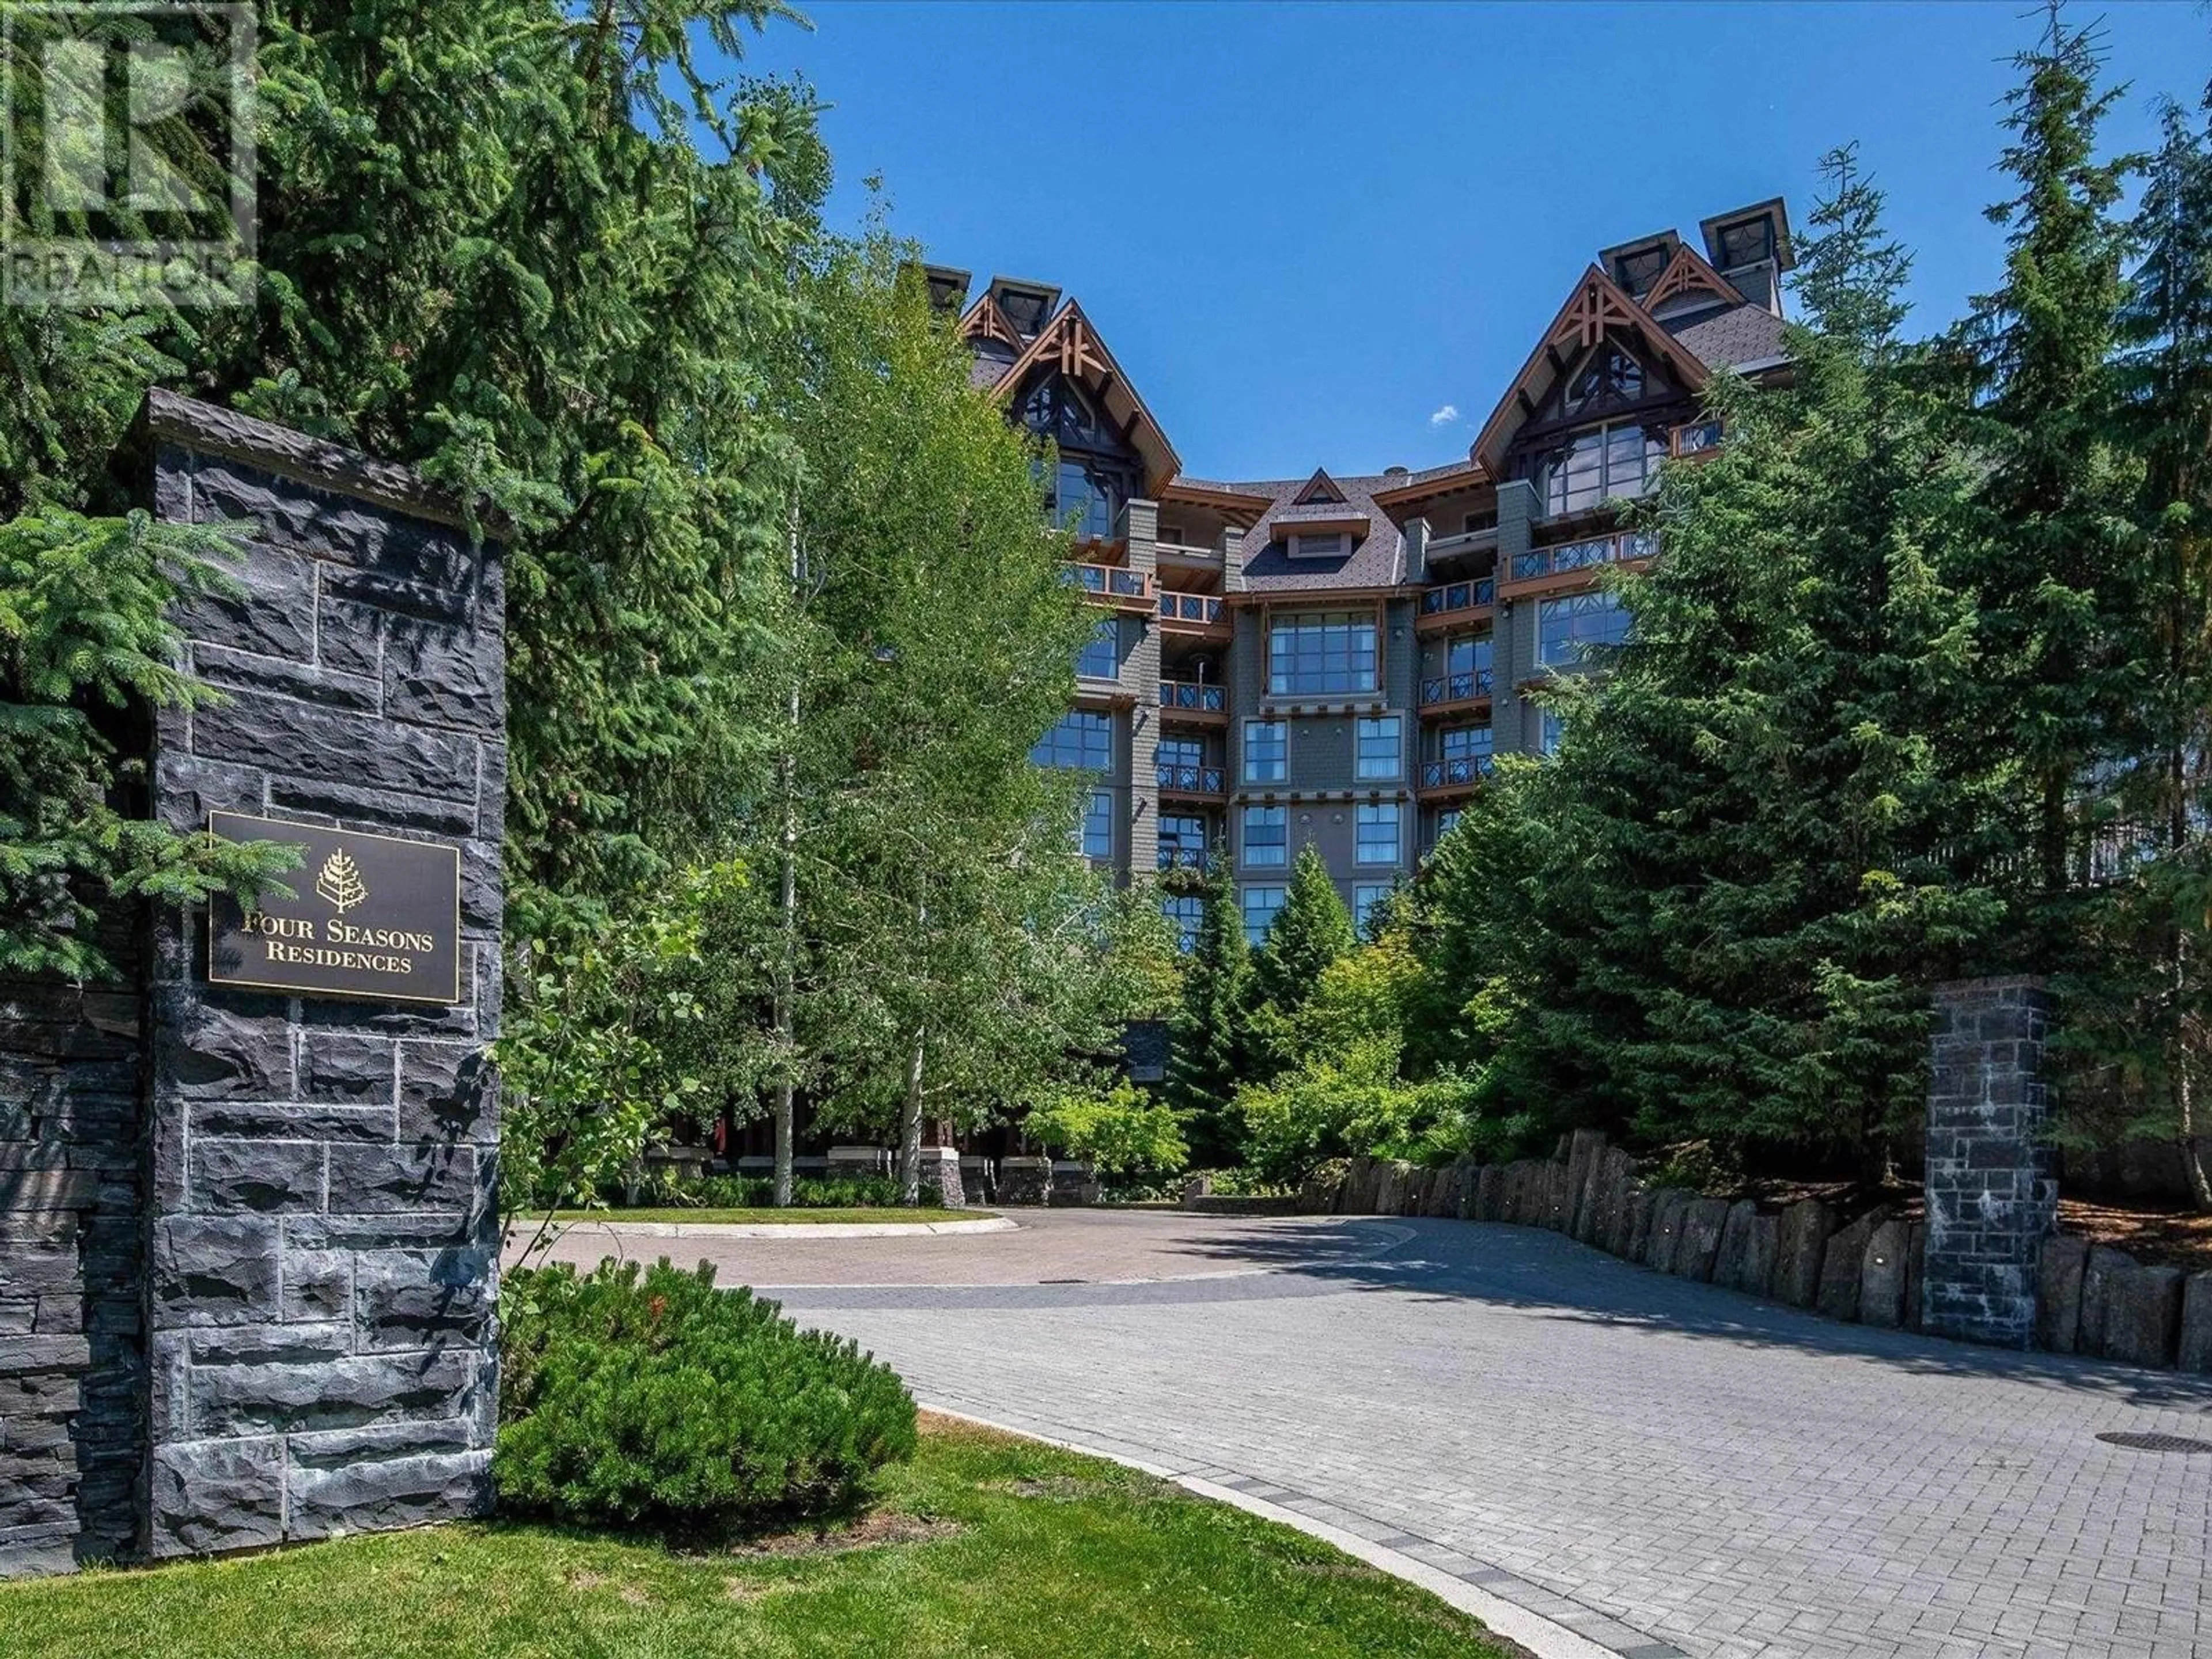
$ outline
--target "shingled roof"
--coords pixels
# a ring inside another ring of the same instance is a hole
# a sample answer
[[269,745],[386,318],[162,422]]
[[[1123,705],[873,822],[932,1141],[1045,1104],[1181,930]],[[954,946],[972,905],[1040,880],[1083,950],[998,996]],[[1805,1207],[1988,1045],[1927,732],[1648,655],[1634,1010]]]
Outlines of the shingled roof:
[[1786,354],[1784,321],[1763,307],[1749,302],[1665,324],[1676,339],[1710,368],[1732,368],[1771,362]]
[[[1270,499],[1271,505],[1243,538],[1243,573],[1248,590],[1261,593],[1378,589],[1399,585],[1405,576],[1404,543],[1397,526],[1372,498],[1375,491],[1401,481],[1395,475],[1359,477],[1332,473],[1329,478],[1345,497],[1343,505],[1296,507],[1296,499],[1308,489],[1313,475],[1294,479],[1215,485],[1211,487]],[[1365,519],[1367,528],[1355,538],[1350,553],[1340,558],[1291,557],[1277,532],[1290,533],[1302,520],[1342,519],[1352,514]]]

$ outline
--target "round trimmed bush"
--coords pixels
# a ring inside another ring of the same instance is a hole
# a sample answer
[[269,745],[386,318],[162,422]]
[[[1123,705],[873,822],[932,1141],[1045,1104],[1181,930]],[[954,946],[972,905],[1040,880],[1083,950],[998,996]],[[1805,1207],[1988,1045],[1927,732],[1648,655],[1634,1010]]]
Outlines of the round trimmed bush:
[[649,1270],[611,1261],[584,1275],[564,1265],[514,1272],[501,1289],[502,1368],[494,1478],[503,1509],[572,1522],[723,1531],[821,1516],[849,1504],[871,1472],[915,1452],[917,1408],[897,1375],[847,1340],[805,1331],[747,1289],[717,1291],[712,1266],[678,1271],[665,1258]]

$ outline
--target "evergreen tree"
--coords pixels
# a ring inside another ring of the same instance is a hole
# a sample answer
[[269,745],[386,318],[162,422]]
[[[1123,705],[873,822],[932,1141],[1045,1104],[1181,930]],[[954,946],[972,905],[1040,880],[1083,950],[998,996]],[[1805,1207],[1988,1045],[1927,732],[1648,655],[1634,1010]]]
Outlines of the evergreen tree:
[[2144,581],[2137,636],[2143,656],[2143,741],[2105,778],[2111,822],[2100,827],[2093,868],[2100,880],[2093,902],[2078,908],[2082,940],[2073,968],[2056,981],[2064,1016],[2055,1046],[2063,1063],[2062,1117],[2069,1139],[2108,1146],[2129,1139],[2169,1139],[2179,1144],[2197,1206],[2212,1210],[2212,1127],[2205,1120],[2212,1085],[2212,134],[2170,104],[2131,234],[2140,255],[2119,319],[2118,434],[2143,465],[2136,519]]
[[1351,916],[1318,851],[1310,844],[1302,847],[1295,861],[1285,900],[1252,963],[1252,988],[1258,1005],[1269,1011],[1276,1021],[1286,1021],[1296,1015],[1313,993],[1323,969],[1358,946]]
[[1637,1130],[1652,1140],[1706,1137],[1735,1147],[1791,1146],[1879,1163],[1889,1132],[1919,1109],[1928,976],[1994,921],[1989,896],[1951,884],[1943,855],[1977,787],[1980,763],[1961,750],[1948,699],[1972,665],[1972,605],[1936,574],[1973,477],[1945,439],[1938,407],[1910,388],[1899,331],[1906,259],[1881,231],[1879,197],[1844,151],[1826,158],[1827,189],[1801,256],[1804,324],[1790,330],[1793,381],[1763,392],[1724,378],[1711,394],[1729,435],[1716,458],[1665,470],[1652,518],[1664,540],[1650,572],[1621,580],[1635,629],[1594,678],[1548,691],[1566,720],[1560,754],[1539,773],[1511,770],[1484,791],[1439,860],[1440,902],[1460,913],[1439,941],[1475,975],[1462,1014],[1486,1103]]
[[1237,1091],[1245,1075],[1248,1053],[1247,1008],[1249,997],[1250,957],[1225,847],[1216,847],[1209,856],[1204,873],[1200,918],[1195,940],[1185,960],[1181,1001],[1174,1020],[1165,1089],[1166,1100],[1183,1121],[1194,1164],[1203,1169],[1242,1164],[1242,1119],[1231,1109]]
[[2098,129],[2124,88],[2104,85],[2094,30],[2073,26],[2053,0],[2041,40],[2015,59],[2023,79],[2008,96],[2009,139],[1999,163],[2017,189],[1987,214],[2008,232],[2003,282],[1974,302],[1952,343],[1965,375],[1961,430],[1986,462],[1978,532],[1963,539],[1950,575],[1979,598],[1981,725],[1989,750],[2019,757],[2021,785],[1997,828],[2014,845],[2021,922],[2003,967],[2049,968],[2062,957],[2068,926],[2065,893],[2076,875],[2081,815],[2106,766],[2139,740],[2145,688],[2137,623],[2143,574],[2138,539],[2129,533],[2137,478],[2126,451],[2114,441],[2112,373],[2128,232],[2114,214],[2136,157],[2100,158]]

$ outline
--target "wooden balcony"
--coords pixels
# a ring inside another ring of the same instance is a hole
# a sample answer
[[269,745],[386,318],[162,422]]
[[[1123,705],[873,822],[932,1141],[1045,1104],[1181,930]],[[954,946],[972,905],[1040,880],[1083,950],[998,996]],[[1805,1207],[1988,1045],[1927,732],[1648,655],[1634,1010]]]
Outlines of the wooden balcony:
[[1416,632],[1427,635],[1491,618],[1494,613],[1497,582],[1491,577],[1432,586],[1421,594]]
[[1682,424],[1674,428],[1670,434],[1668,453],[1674,459],[1701,459],[1718,449],[1723,435],[1723,423],[1716,418]]
[[1217,683],[1205,683],[1163,678],[1159,684],[1159,706],[1165,720],[1212,724],[1226,724],[1226,686]]
[[1639,565],[1648,562],[1657,552],[1656,538],[1647,532],[1614,532],[1539,548],[1515,556],[1510,571],[1500,586],[1500,593],[1509,598],[1560,591],[1579,591],[1592,585],[1596,573],[1612,564]]
[[1213,764],[1186,766],[1161,763],[1156,769],[1158,791],[1161,795],[1199,798],[1209,799],[1224,799],[1227,793],[1225,767]]
[[1493,760],[1490,755],[1479,755],[1422,762],[1416,794],[1423,799],[1468,794],[1493,771]]
[[1150,611],[1154,603],[1154,579],[1150,573],[1113,565],[1077,562],[1065,566],[1065,579],[1115,610]]
[[1423,678],[1419,687],[1419,708],[1423,717],[1469,712],[1488,705],[1493,694],[1493,670],[1483,668]]
[[1162,589],[1158,594],[1158,616],[1163,628],[1168,631],[1225,639],[1230,632],[1230,617],[1224,599],[1217,595]]

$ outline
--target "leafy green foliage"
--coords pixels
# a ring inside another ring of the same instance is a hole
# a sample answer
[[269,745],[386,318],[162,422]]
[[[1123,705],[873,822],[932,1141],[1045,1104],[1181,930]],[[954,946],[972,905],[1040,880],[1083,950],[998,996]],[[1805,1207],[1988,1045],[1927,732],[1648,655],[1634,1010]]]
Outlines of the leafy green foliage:
[[135,896],[173,904],[201,902],[219,891],[251,902],[299,862],[296,848],[229,843],[204,833],[177,832],[131,809],[143,774],[131,738],[148,708],[191,709],[212,696],[177,665],[182,642],[168,616],[176,594],[222,590],[234,544],[216,531],[155,525],[142,512],[120,519],[92,519],[57,506],[0,522],[0,971],[90,979],[111,969],[92,938],[100,900]]
[[1124,1080],[1102,1093],[1061,1093],[1034,1106],[1024,1121],[1024,1134],[1057,1154],[1090,1163],[1107,1175],[1124,1175],[1139,1171],[1164,1176],[1179,1172],[1188,1163],[1188,1152],[1177,1115],[1164,1102],[1153,1099]]
[[1317,1052],[1267,1084],[1247,1087],[1237,1098],[1248,1129],[1249,1165],[1269,1179],[1294,1183],[1326,1160],[1356,1154],[1429,1160],[1468,1149],[1472,1131],[1470,1090],[1451,1077],[1411,1084],[1400,1075],[1400,1047],[1390,1036],[1363,1036],[1341,1049]]
[[851,1504],[875,1470],[912,1455],[916,1445],[916,1407],[897,1376],[847,1341],[798,1328],[747,1290],[717,1291],[711,1265],[684,1273],[664,1259],[651,1269],[610,1261],[586,1275],[562,1265],[510,1273],[502,1290],[501,1415],[493,1473],[504,1509],[586,1525],[647,1525],[716,1532],[830,1514]]

